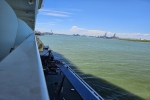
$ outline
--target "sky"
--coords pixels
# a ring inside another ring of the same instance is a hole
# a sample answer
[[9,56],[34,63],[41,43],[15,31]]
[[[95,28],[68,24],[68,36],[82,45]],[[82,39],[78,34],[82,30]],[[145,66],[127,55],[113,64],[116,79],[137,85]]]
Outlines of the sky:
[[39,11],[38,9],[38,13],[36,21],[36,26],[35,30],[37,30],[43,32],[48,32],[53,31],[53,33],[62,34],[66,34],[70,35],[75,34],[85,35],[92,36],[100,36],[105,35],[106,31],[108,36],[112,36],[115,32],[117,36],[123,38],[129,38],[146,39],[150,39],[150,0],[44,0],[43,2],[43,6]]

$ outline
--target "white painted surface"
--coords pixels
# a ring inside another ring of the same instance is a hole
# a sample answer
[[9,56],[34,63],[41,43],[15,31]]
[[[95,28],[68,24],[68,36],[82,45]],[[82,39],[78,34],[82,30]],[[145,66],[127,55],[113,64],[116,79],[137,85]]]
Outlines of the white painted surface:
[[15,47],[21,44],[27,37],[33,33],[35,33],[33,31],[25,22],[18,18],[18,28],[15,41],[14,46]]
[[0,100],[49,100],[49,98],[46,85],[45,80],[39,55],[36,42],[34,36],[34,34],[31,35],[31,36],[20,45],[6,57],[0,62]]
[[6,56],[9,54],[11,48],[13,48],[14,43],[17,31],[18,25],[18,20],[16,15],[12,9],[5,0],[0,0],[0,61]]

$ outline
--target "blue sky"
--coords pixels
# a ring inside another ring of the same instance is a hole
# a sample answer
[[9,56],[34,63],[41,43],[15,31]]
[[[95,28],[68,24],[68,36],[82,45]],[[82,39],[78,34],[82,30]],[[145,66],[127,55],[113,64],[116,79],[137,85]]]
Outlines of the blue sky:
[[119,37],[134,38],[150,39],[150,0],[44,0],[43,4],[44,6],[40,9],[38,14],[37,17],[36,26],[36,30],[42,31],[51,31],[51,29],[54,33],[65,34],[73,34],[92,35],[96,36],[103,35],[106,31],[110,36],[116,33]]

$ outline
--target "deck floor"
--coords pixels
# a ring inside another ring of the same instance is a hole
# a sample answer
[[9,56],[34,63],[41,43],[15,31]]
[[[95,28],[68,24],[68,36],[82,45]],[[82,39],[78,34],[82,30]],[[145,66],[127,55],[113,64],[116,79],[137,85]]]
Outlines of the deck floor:
[[45,77],[46,81],[49,94],[50,99],[53,100],[83,100],[76,90],[72,91],[70,90],[73,89],[74,89],[74,88],[68,80],[67,78],[64,79],[63,88],[63,92],[60,93],[60,95],[58,95],[59,87],[61,83],[63,78],[63,74],[56,74],[53,72],[48,74],[51,74],[49,75],[45,75]]

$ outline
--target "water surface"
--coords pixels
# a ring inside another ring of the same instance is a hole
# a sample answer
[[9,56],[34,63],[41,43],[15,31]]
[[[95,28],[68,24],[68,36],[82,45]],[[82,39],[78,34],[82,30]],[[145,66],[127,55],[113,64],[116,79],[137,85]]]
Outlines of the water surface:
[[40,36],[40,38],[43,42],[45,45],[49,45],[51,49],[55,52],[56,58],[61,60],[64,61],[66,60],[69,65],[84,79],[106,99],[127,99],[125,100],[134,99],[145,99],[150,100],[150,43],[135,42],[119,40],[111,39],[102,39],[91,37],[72,36],[54,35],[47,35],[43,36]]

